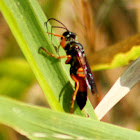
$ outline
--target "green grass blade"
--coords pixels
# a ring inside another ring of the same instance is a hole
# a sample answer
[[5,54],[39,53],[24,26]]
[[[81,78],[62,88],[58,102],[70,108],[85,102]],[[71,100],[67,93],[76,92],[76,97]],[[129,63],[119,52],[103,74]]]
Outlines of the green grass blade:
[[118,127],[98,121],[92,119],[68,114],[64,113],[55,112],[45,108],[27,105],[4,97],[0,97],[0,123],[7,125],[11,127],[23,135],[24,135],[30,139],[35,140],[56,139],[56,138],[60,139],[64,138],[75,139],[97,139],[102,139],[125,140],[140,139],[140,133],[132,130],[119,127]]
[[90,67],[94,70],[99,70],[112,69],[114,68],[123,66],[127,65],[132,61],[137,59],[140,55],[140,33],[137,34],[128,38],[127,39],[115,44],[111,46],[100,50],[95,53],[90,57],[89,61],[92,66]]
[[23,59],[14,59],[11,58],[1,61],[0,62],[0,94],[4,94],[4,95],[12,97],[17,99],[21,99],[26,90],[32,85],[35,80],[35,78],[27,62]]
[[[1,0],[0,3],[0,7],[1,11],[7,22],[18,43],[34,73],[44,92],[52,109],[59,111],[65,111],[69,112],[70,108],[71,97],[73,92],[72,86],[69,82],[68,78],[69,74],[69,66],[65,66],[64,61],[61,63],[57,61],[52,58],[45,56],[42,55],[38,53],[38,49],[42,46],[52,53],[56,54],[54,49],[50,41],[50,36],[46,35],[45,31],[46,27],[44,26],[44,22],[47,21],[47,20],[40,7],[36,0]],[[88,113],[88,110],[93,111],[90,114],[93,116],[94,113],[89,102],[88,103],[86,109]],[[53,44],[59,45],[57,41],[55,36],[53,39]],[[76,107],[76,111],[81,114],[80,109]],[[62,52],[60,55],[65,52],[61,49],[60,52]],[[50,31],[50,25],[48,28],[49,28]]]
[[[50,45],[46,37],[45,32],[43,32],[43,27],[41,27],[40,23],[37,21],[37,17],[34,12],[31,5],[30,1],[24,0],[19,1],[17,0],[12,1],[8,0],[3,0],[0,2],[1,10],[9,25],[13,33],[25,56],[34,72],[37,78],[41,84],[44,91],[46,91],[50,94],[46,94],[46,96],[50,96],[49,99],[50,106],[54,109],[58,110],[62,110],[62,109],[58,103],[57,99],[56,98],[53,94],[53,92],[50,86],[51,86],[52,83],[48,84],[50,82],[45,80],[49,79],[47,75],[45,74],[43,75],[42,73],[46,73],[46,72],[50,73],[52,71],[54,72],[53,68],[46,63],[45,60],[46,59],[42,60],[41,55],[39,55],[38,50],[40,46],[50,46]],[[45,21],[46,21],[45,16],[44,18],[44,22],[42,18],[42,26],[43,26]],[[41,69],[42,67],[46,67],[46,71]],[[49,60],[48,63],[50,63]]]

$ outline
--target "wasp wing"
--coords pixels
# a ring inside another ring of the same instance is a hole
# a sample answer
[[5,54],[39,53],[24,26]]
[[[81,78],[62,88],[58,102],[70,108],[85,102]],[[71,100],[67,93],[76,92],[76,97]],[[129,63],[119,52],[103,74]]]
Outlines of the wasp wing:
[[95,84],[94,77],[88,63],[85,55],[84,50],[81,44],[79,43],[76,44],[76,48],[79,58],[79,60],[84,71],[86,83],[92,94],[95,94],[93,93],[97,92],[96,85]]

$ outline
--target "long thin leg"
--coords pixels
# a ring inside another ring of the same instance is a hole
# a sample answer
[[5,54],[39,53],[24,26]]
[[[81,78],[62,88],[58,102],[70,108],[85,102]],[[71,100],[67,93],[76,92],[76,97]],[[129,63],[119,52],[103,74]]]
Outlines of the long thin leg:
[[54,35],[55,36],[64,38],[64,36],[62,35],[52,33],[46,32],[48,34]]
[[62,35],[52,33],[46,32],[49,34],[59,37],[61,37],[62,41],[61,39],[60,45],[64,48],[65,48],[65,37]]
[[77,93],[79,89],[79,82],[75,76],[73,75],[71,75],[71,77],[75,82],[75,90],[72,96],[72,101],[70,109],[70,113],[73,113],[74,104],[76,99]]
[[44,52],[51,56],[58,59],[66,58],[71,59],[71,55],[60,56],[56,56],[47,51],[45,48],[41,47],[40,49],[43,49],[41,50],[46,51]]

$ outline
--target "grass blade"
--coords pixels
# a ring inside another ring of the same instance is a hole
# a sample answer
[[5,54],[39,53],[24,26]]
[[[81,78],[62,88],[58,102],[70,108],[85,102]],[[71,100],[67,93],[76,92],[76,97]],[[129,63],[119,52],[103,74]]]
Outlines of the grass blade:
[[123,74],[115,83],[110,90],[105,96],[95,109],[96,115],[97,115],[99,120],[103,118],[108,111],[116,104],[126,95],[127,95],[132,88],[136,84],[140,81],[140,70],[139,72],[140,66],[140,56],[136,61],[131,64],[130,66]]
[[[73,92],[73,89],[70,82],[69,81],[70,77],[69,76],[69,66],[66,66],[62,60],[62,63],[61,63],[53,59],[42,55],[38,53],[39,48],[42,46],[47,49],[50,53],[56,54],[50,40],[50,36],[46,35],[45,30],[44,22],[48,21],[47,20],[40,7],[36,0],[1,0],[0,3],[0,8],[9,26],[24,54],[35,75],[48,100],[48,102],[52,109],[59,111],[64,111],[69,112],[70,108],[71,97]],[[89,102],[88,101],[87,106],[90,106],[85,110],[92,110],[91,115],[91,116],[95,116],[92,114],[94,114],[93,110]],[[52,41],[58,47],[58,43],[55,37],[54,37]],[[75,106],[75,108],[78,114],[81,114],[80,109]],[[61,51],[60,55],[64,53],[64,52],[61,48],[60,53]],[[48,27],[50,31],[50,26],[48,26]]]
[[74,115],[67,114],[65,113],[55,112],[45,108],[27,105],[4,97],[0,97],[0,123],[7,125],[11,127],[23,135],[24,135],[30,139],[35,140],[56,139],[87,139],[85,140],[92,139],[109,139],[118,140],[139,139],[140,137],[140,133],[132,130],[114,126],[109,124],[104,123],[99,121]]

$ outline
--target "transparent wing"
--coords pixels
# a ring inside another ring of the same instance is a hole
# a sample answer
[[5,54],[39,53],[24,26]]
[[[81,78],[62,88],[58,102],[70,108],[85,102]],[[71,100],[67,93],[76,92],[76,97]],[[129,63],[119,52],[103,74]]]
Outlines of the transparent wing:
[[84,70],[85,78],[87,85],[93,95],[96,91],[97,93],[96,85],[95,84],[94,77],[87,61],[83,48],[81,44],[79,43],[78,43],[76,48],[78,53],[79,59],[81,63],[83,70]]

